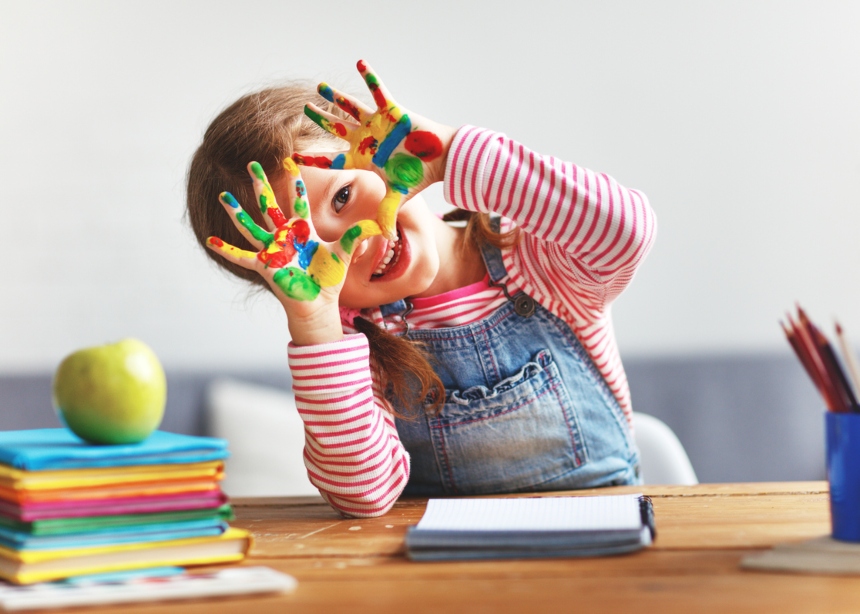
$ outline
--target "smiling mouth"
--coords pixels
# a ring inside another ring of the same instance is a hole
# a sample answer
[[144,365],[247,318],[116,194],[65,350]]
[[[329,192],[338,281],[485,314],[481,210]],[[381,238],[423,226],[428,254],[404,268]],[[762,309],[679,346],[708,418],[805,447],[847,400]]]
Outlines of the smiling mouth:
[[386,253],[376,269],[371,276],[371,281],[375,281],[384,277],[394,266],[398,261],[403,247],[402,230],[399,224],[396,227],[396,238],[394,242],[389,241]]

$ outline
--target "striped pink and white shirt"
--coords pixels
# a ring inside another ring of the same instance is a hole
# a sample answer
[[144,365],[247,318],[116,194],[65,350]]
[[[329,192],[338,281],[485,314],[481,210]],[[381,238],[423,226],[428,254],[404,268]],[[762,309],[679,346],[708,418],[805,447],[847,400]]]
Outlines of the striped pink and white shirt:
[[[524,231],[518,245],[502,253],[508,277],[502,280],[512,294],[520,289],[571,326],[609,386],[629,420],[631,416],[629,389],[614,337],[609,305],[624,289],[652,245],[657,222],[644,194],[621,186],[611,178],[547,156],[540,156],[499,133],[468,126],[460,128],[450,148],[444,183],[445,198],[454,206],[468,210],[501,214],[503,231],[517,225]],[[304,457],[310,479],[334,508],[351,517],[379,516],[389,510],[403,490],[409,478],[409,457],[398,438],[395,423],[371,377],[367,339],[346,325],[343,341],[313,346],[289,346],[289,358],[298,408],[305,424],[306,442]],[[464,325],[484,318],[506,301],[503,292],[485,281],[435,297],[412,300],[414,309],[407,318],[411,328],[434,328]],[[384,318],[378,308],[362,314],[396,334],[404,329],[400,315]]]

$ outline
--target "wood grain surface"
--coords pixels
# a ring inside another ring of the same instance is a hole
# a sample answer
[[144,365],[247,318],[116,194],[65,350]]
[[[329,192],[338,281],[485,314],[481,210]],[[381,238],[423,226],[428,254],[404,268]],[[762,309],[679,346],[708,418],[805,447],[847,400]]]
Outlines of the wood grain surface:
[[426,563],[408,562],[403,555],[403,540],[407,527],[419,521],[427,501],[403,498],[385,517],[370,519],[342,519],[317,497],[235,500],[237,526],[251,530],[256,541],[246,565],[267,565],[295,576],[300,583],[294,594],[102,608],[93,612],[180,612],[189,614],[221,612],[250,614],[260,612],[646,612],[860,612],[860,578],[769,573],[740,570],[741,557],[782,542],[802,540],[829,533],[827,486],[825,482],[795,482],[791,483],[707,484],[688,487],[675,486],[629,487],[551,494],[576,496],[641,491],[653,498],[658,536],[652,548],[630,555],[606,558]]

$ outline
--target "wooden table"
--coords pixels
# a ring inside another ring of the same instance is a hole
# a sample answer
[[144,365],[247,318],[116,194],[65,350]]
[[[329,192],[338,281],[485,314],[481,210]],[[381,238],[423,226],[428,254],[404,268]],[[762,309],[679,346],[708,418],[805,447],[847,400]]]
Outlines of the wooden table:
[[232,524],[252,530],[256,541],[247,565],[267,565],[295,576],[300,583],[293,594],[93,610],[100,612],[181,612],[187,614],[226,612],[253,614],[264,612],[464,612],[765,612],[860,612],[860,577],[814,576],[744,571],[737,565],[743,556],[781,542],[802,540],[829,533],[827,486],[825,482],[796,482],[675,486],[624,487],[566,493],[573,495],[643,492],[653,498],[658,535],[653,547],[635,554],[608,558],[439,563],[412,563],[402,556],[405,529],[420,520],[426,501],[402,499],[387,516],[373,519],[341,519],[318,498],[236,499],[237,520]]

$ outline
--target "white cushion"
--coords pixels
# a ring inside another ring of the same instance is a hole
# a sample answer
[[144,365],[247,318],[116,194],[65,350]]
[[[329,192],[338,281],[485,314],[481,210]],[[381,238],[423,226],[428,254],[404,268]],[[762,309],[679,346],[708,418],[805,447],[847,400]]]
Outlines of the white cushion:
[[640,462],[643,480],[647,484],[670,484],[689,485],[698,484],[698,480],[688,456],[682,444],[670,427],[660,420],[650,415],[634,412],[633,423],[635,438],[640,451]]
[[309,482],[302,457],[305,438],[303,423],[297,411],[293,393],[276,388],[232,379],[219,379],[209,385],[207,392],[209,434],[228,440],[231,455],[226,462],[226,476],[222,486],[229,496],[261,496],[318,495],[318,490]]

